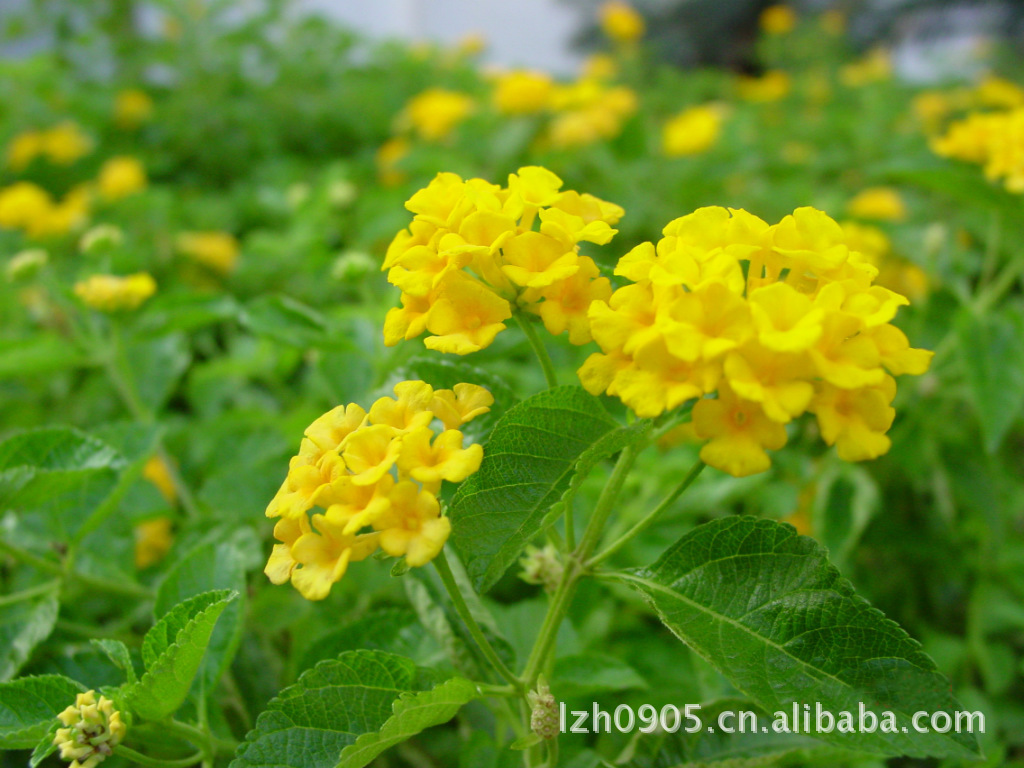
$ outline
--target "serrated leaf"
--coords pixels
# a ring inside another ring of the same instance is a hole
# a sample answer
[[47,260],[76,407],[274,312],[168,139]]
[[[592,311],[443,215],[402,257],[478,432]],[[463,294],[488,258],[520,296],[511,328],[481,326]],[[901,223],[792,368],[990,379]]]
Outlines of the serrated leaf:
[[977,744],[972,734],[915,733],[910,718],[917,711],[953,713],[959,707],[932,661],[902,629],[854,593],[852,585],[828,562],[826,550],[811,538],[799,536],[790,525],[742,516],[725,518],[701,525],[682,537],[652,566],[622,576],[643,595],[672,632],[725,675],[736,688],[770,712],[819,702],[829,712],[857,712],[861,703],[876,713],[892,710],[903,733],[820,733],[820,739],[848,748],[888,755],[977,757]]
[[413,611],[403,608],[380,608],[359,619],[353,621],[316,639],[305,654],[298,668],[304,670],[312,667],[319,661],[336,657],[346,651],[361,649],[384,651],[407,657],[413,657],[423,638],[423,632]]
[[110,660],[117,667],[125,671],[128,683],[135,683],[137,679],[136,671],[127,647],[122,641],[103,638],[105,639],[92,639],[91,643],[102,651]]
[[1024,403],[1024,319],[1016,312],[991,313],[977,315],[965,310],[958,318],[956,326],[960,341],[959,350],[963,358],[971,399],[979,419],[987,450],[992,454],[998,449],[1007,432],[1019,416]]
[[596,399],[579,387],[557,387],[528,398],[510,409],[498,422],[485,446],[482,467],[460,486],[451,503],[452,541],[467,569],[477,591],[484,592],[496,582],[541,529],[549,510],[559,501],[568,489],[576,463],[589,448],[618,426]]
[[208,541],[194,548],[173,566],[159,586],[154,604],[154,616],[162,615],[187,598],[212,590],[234,590],[241,596],[225,609],[211,637],[203,663],[203,673],[207,690],[212,690],[216,682],[230,664],[241,638],[244,608],[245,570],[244,555],[233,541],[229,539],[224,541]]
[[77,694],[86,690],[84,686],[62,675],[42,675],[33,677],[23,677],[4,683],[0,683],[0,749],[33,749],[50,728],[57,714],[73,703]]
[[123,466],[125,462],[115,449],[101,440],[71,428],[63,427],[46,427],[17,433],[0,442],[0,472],[16,467],[30,467],[43,471],[74,471]]
[[230,768],[342,768],[357,768],[368,763],[385,749],[429,727],[450,720],[461,706],[480,695],[473,684],[463,679],[455,678],[434,686],[435,674],[418,667],[409,659],[379,651],[358,650],[344,653],[336,660],[322,662],[302,675],[296,684],[284,689],[258,718],[255,728],[248,734]]
[[0,681],[7,680],[14,676],[28,658],[33,649],[50,635],[56,621],[59,609],[59,582],[55,580],[49,588],[42,592],[37,588],[33,588],[22,594],[17,593],[0,597]]
[[140,680],[126,690],[125,699],[136,713],[147,719],[158,720],[172,713],[183,703],[201,663],[217,620],[228,604],[237,597],[237,593],[229,590],[214,590],[193,597],[178,605],[153,626],[143,640],[142,654],[147,670]]
[[557,661],[553,672],[552,691],[559,698],[587,695],[603,692],[647,688],[647,683],[637,671],[623,661],[612,656],[595,653],[587,653],[561,657]]

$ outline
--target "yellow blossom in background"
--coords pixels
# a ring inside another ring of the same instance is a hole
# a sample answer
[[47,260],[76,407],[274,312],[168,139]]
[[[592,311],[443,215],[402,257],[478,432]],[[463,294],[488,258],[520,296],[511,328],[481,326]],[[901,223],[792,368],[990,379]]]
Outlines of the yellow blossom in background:
[[170,550],[173,543],[173,528],[172,521],[167,516],[161,516],[141,523],[135,526],[134,531],[135,546],[134,551],[134,561],[136,569],[142,570],[161,561]]
[[402,122],[408,124],[423,140],[436,141],[447,138],[453,131],[457,125],[470,115],[474,108],[473,99],[466,94],[439,88],[431,88],[412,98],[405,107],[401,118]]
[[127,89],[119,92],[116,97],[114,111],[115,121],[119,127],[128,130],[134,129],[149,121],[152,117],[154,109],[153,101],[148,94],[139,89]]
[[792,89],[792,82],[789,74],[781,70],[771,70],[758,77],[741,76],[737,82],[737,92],[740,98],[750,102],[763,103],[778,101],[786,97]]
[[469,57],[474,57],[483,53],[487,47],[487,40],[486,36],[478,32],[470,32],[458,40],[456,47],[456,51],[460,56]]
[[7,151],[7,164],[12,170],[19,171],[24,169],[37,157],[44,157],[55,165],[70,165],[90,152],[92,148],[92,143],[88,136],[83,133],[78,125],[67,120],[45,131],[27,131],[16,136],[9,145]]
[[701,105],[684,110],[666,122],[662,131],[662,150],[667,155],[673,157],[696,154],[705,152],[716,143],[721,133],[723,118],[722,106],[716,105]]
[[49,193],[32,183],[22,181],[0,190],[0,228],[23,230],[29,237],[36,238],[64,234],[83,224],[88,214],[90,198],[86,190],[81,187],[73,189],[59,202],[53,200]]
[[178,252],[195,262],[203,265],[221,274],[228,274],[236,268],[239,257],[239,245],[235,237],[229,233],[216,231],[208,232],[187,232],[179,234],[176,239],[176,245]]
[[979,164],[983,166],[985,176],[992,181],[1001,181],[1007,190],[1019,194],[1024,192],[1024,107],[1009,111],[986,113],[972,113],[962,120],[951,123],[945,135],[932,139],[931,150],[942,156]]
[[763,471],[771,465],[768,451],[783,447],[787,438],[785,425],[807,411],[815,413],[825,442],[836,447],[841,459],[855,461],[874,458],[888,450],[896,375],[924,373],[933,353],[911,348],[905,335],[889,322],[907,298],[873,283],[878,271],[848,245],[842,227],[818,209],[800,208],[773,226],[742,210],[708,207],[668,223],[658,244],[642,243],[620,259],[615,274],[629,281],[606,300],[593,301],[588,312],[592,334],[602,351],[591,355],[578,372],[587,391],[617,396],[641,418],[653,418],[695,399],[692,415],[693,432],[704,441],[700,457],[707,463],[739,477]]
[[858,61],[844,66],[840,71],[840,82],[849,87],[860,87],[872,83],[887,80],[892,76],[892,66],[890,54],[887,50],[880,48],[875,48]]
[[97,184],[100,195],[108,201],[114,201],[137,193],[145,189],[147,185],[147,179],[145,171],[140,161],[130,156],[122,156],[109,159],[102,166],[97,180]]
[[620,45],[630,45],[635,43],[644,36],[645,26],[643,18],[631,5],[621,0],[609,0],[599,8],[599,17],[601,28],[608,38]]
[[156,292],[157,285],[149,273],[141,272],[124,277],[109,275],[94,275],[74,285],[74,293],[86,306],[105,312],[111,312],[136,309]]
[[581,71],[581,79],[606,80],[614,78],[618,73],[618,65],[614,57],[603,53],[596,53],[589,56],[584,60]]
[[58,747],[61,759],[71,762],[71,768],[93,768],[112,754],[114,748],[123,740],[127,730],[119,711],[115,710],[113,702],[102,695],[97,698],[95,691],[91,690],[77,695],[75,703],[58,714],[57,718],[64,727],[57,729],[52,743]]
[[841,224],[846,242],[851,251],[858,253],[869,264],[878,269],[878,273],[875,283],[907,297],[913,302],[923,300],[928,292],[930,280],[924,270],[911,262],[893,255],[891,243],[887,235],[877,227],[848,221]]
[[25,131],[15,136],[8,145],[6,153],[6,160],[8,167],[15,171],[20,171],[27,167],[38,156],[42,154],[44,143],[42,133],[35,131]]
[[500,113],[510,115],[532,114],[545,110],[549,105],[554,86],[552,78],[544,73],[525,70],[516,70],[498,75],[493,96],[494,107]]
[[379,178],[382,184],[386,186],[395,186],[401,183],[406,179],[406,174],[396,166],[409,153],[411,146],[409,140],[403,137],[396,137],[387,141],[379,147],[375,155],[375,159]]
[[[465,447],[461,426],[489,410],[494,398],[482,387],[461,382],[449,390],[435,390],[423,381],[405,381],[394,386],[395,397],[381,397],[366,411],[357,404],[339,406],[318,418],[307,428],[298,453],[291,461],[287,477],[267,508],[267,516],[278,520],[274,529],[276,543],[264,571],[274,584],[290,583],[309,600],[324,599],[352,562],[363,560],[379,549],[394,557],[404,557],[409,567],[423,566],[439,554],[450,532],[450,522],[441,513],[438,495],[443,481],[460,482],[479,469],[484,449],[475,443]],[[309,513],[319,507],[323,513]]]
[[551,102],[556,114],[549,127],[547,137],[553,147],[562,148],[583,146],[600,140],[613,138],[619,134],[625,121],[636,112],[638,100],[634,90],[620,86],[610,86],[596,79],[583,79],[573,83],[557,86],[552,93]]
[[398,233],[387,250],[382,269],[387,270],[389,282],[401,289],[401,306],[389,310],[384,327],[385,343],[389,346],[429,333],[424,343],[430,349],[462,355],[487,347],[515,312],[538,315],[550,334],[568,333],[572,344],[583,344],[590,340],[586,314],[590,301],[610,296],[610,282],[601,276],[593,260],[579,253],[580,242],[607,244],[616,232],[611,226],[623,216],[622,208],[587,194],[561,190],[562,180],[544,168],[531,166],[509,175],[507,188],[479,179],[465,180],[453,173],[442,173],[405,204],[415,214],[410,227]]
[[1003,109],[1012,109],[1024,106],[1024,89],[1014,82],[992,75],[986,75],[975,88],[973,94],[974,99],[979,106]]
[[793,31],[797,23],[797,15],[790,6],[779,4],[768,7],[762,11],[759,18],[760,27],[767,35],[784,35]]
[[143,469],[143,477],[148,480],[156,487],[167,502],[171,504],[175,503],[177,499],[177,492],[173,480],[170,468],[165,459],[158,455],[154,455],[148,460]]
[[907,216],[906,206],[900,194],[894,189],[890,187],[871,187],[863,190],[850,200],[847,204],[847,213],[853,217],[872,220],[897,222],[905,220]]

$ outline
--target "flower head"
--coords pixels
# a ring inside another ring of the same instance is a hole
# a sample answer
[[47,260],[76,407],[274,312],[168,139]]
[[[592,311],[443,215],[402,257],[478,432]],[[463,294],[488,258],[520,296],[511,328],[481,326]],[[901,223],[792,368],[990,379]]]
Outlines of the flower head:
[[418,94],[406,105],[402,118],[422,139],[429,141],[437,141],[447,138],[459,123],[469,116],[475,106],[471,97],[463,93],[437,88],[432,88]]
[[[264,571],[274,584],[292,583],[307,600],[322,600],[346,571],[349,564],[367,558],[379,548],[391,556],[403,556],[411,567],[423,566],[438,554],[450,534],[450,521],[442,515],[438,496],[442,481],[460,482],[478,469],[482,458],[481,445],[463,446],[464,435],[456,428],[489,410],[494,398],[482,387],[461,382],[451,390],[435,390],[423,381],[405,381],[394,386],[395,397],[381,397],[366,411],[358,405],[338,406],[314,421],[307,429],[298,455],[292,459],[286,479],[266,510],[268,516],[279,519],[274,528],[275,546]],[[307,514],[318,506],[323,513]]]
[[547,73],[524,70],[515,70],[500,75],[496,80],[493,101],[495,107],[499,113],[510,115],[520,115],[538,113],[548,108],[554,87],[552,79]]
[[663,128],[662,143],[664,153],[671,157],[697,154],[705,152],[715,144],[721,132],[723,117],[723,110],[715,105],[703,105],[688,108],[670,119]]
[[152,99],[144,91],[137,89],[127,89],[117,93],[114,110],[116,123],[120,127],[127,130],[132,130],[149,121],[152,117],[154,107]]
[[188,258],[221,274],[228,274],[236,268],[239,255],[239,245],[235,237],[229,233],[218,231],[208,232],[186,232],[178,235],[176,243],[178,251]]
[[902,198],[896,190],[890,187],[872,187],[863,190],[847,203],[847,213],[856,218],[898,222],[905,220],[907,213],[905,204]]
[[144,271],[124,277],[109,275],[94,275],[75,284],[74,293],[87,306],[105,312],[113,312],[136,309],[156,292],[157,286],[153,277]]
[[762,29],[767,35],[784,35],[790,33],[796,27],[797,19],[796,15],[792,8],[786,5],[779,4],[770,6],[760,13],[759,22]]
[[110,201],[120,199],[137,193],[145,189],[147,185],[147,179],[145,171],[141,163],[135,158],[127,156],[113,157],[105,162],[101,168],[97,182],[99,191],[102,197]]
[[630,4],[621,0],[609,0],[600,7],[599,16],[602,31],[615,43],[623,45],[630,45],[635,43],[644,36],[645,26],[643,18]]
[[773,226],[743,210],[704,208],[667,224],[659,244],[644,243],[621,258],[615,273],[629,281],[605,300],[593,301],[588,312],[592,333],[603,352],[591,355],[578,373],[587,391],[617,396],[640,417],[651,418],[693,399],[693,433],[705,442],[700,454],[706,463],[738,476],[764,471],[771,465],[767,451],[780,448],[787,440],[785,425],[809,410],[817,415],[825,442],[837,445],[841,458],[852,460],[872,459],[889,447],[884,434],[891,423],[892,375],[924,373],[932,353],[911,348],[904,334],[889,323],[906,298],[872,282],[878,270],[847,241],[843,228],[819,210],[802,207]]
[[123,722],[119,711],[115,710],[113,702],[102,695],[97,698],[95,692],[91,690],[77,695],[75,704],[68,707],[57,716],[63,726],[56,731],[53,742],[59,749],[61,759],[71,761],[71,768],[93,768],[113,753],[113,748],[120,744],[126,734],[126,726]]

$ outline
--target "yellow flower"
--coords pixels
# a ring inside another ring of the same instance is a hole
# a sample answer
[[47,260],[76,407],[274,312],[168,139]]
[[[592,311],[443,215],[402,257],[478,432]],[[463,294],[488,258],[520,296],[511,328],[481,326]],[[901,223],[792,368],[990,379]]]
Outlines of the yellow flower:
[[[463,447],[464,435],[455,428],[488,411],[494,397],[480,386],[459,383],[451,390],[435,390],[423,381],[405,381],[394,386],[396,398],[382,397],[367,412],[357,405],[339,406],[315,420],[305,432],[298,455],[291,460],[287,477],[267,509],[267,516],[280,518],[274,528],[275,545],[264,571],[274,584],[290,582],[309,600],[324,599],[352,562],[365,559],[379,547],[392,556],[404,556],[411,567],[423,566],[439,553],[451,531],[448,519],[441,516],[438,494],[443,481],[460,482],[479,468],[483,450],[478,444]],[[446,428],[437,433],[431,425],[438,419]],[[325,508],[325,513],[306,514],[314,507]]]
[[887,452],[892,442],[885,434],[893,422],[895,411],[890,405],[896,393],[896,383],[892,377],[885,375],[877,385],[858,389],[845,389],[826,383],[820,383],[813,407],[823,438],[828,445],[835,445],[840,458],[847,461],[860,461],[875,458]]
[[705,105],[688,108],[672,118],[664,125],[662,135],[662,145],[664,153],[670,157],[698,154],[706,151],[716,143],[720,135],[723,117],[722,109],[715,105]]
[[760,14],[759,21],[762,30],[769,35],[784,35],[793,31],[797,22],[797,17],[792,8],[786,5],[779,4],[768,7]]
[[405,180],[406,174],[397,167],[398,163],[409,154],[410,144],[407,138],[399,137],[388,140],[377,149],[375,157],[380,182],[386,186],[396,186]]
[[858,61],[844,66],[840,71],[840,82],[849,87],[860,87],[875,82],[887,80],[892,76],[892,66],[889,52],[881,48],[875,48]]
[[432,88],[422,92],[409,101],[403,112],[403,118],[420,137],[428,141],[437,141],[447,138],[453,131],[474,109],[473,99],[466,94],[437,88]]
[[93,768],[112,754],[114,748],[123,740],[127,730],[119,711],[115,710],[113,702],[102,695],[97,698],[94,690],[76,695],[76,702],[58,714],[57,718],[64,727],[57,729],[52,743],[58,747],[61,759],[71,762],[70,768]]
[[545,110],[549,104],[554,85],[550,76],[544,73],[525,70],[516,70],[500,75],[497,80],[493,96],[494,107],[500,113],[510,115],[532,114]]
[[456,45],[456,51],[459,56],[470,57],[476,56],[484,52],[487,47],[487,40],[486,36],[478,32],[470,32],[459,39]]
[[97,182],[101,196],[107,200],[112,201],[135,194],[145,189],[147,185],[147,179],[145,171],[141,163],[133,157],[123,156],[112,158],[106,161],[101,168]]
[[907,215],[906,207],[902,198],[896,190],[889,187],[874,187],[863,190],[847,203],[847,214],[858,218],[897,222],[905,220]]
[[177,497],[177,491],[167,461],[159,455],[153,455],[145,464],[143,470],[143,477],[151,482],[169,504],[175,504]]
[[44,138],[42,133],[35,131],[25,131],[15,136],[7,147],[6,160],[8,167],[17,172],[23,170],[30,165],[35,158],[43,153]]
[[0,190],[0,227],[10,229],[23,229],[31,234],[38,234],[43,230],[52,212],[54,205],[51,197],[45,190],[30,182],[21,181]]
[[123,310],[134,310],[156,292],[157,286],[152,276],[144,272],[123,277],[108,275],[94,275],[75,284],[74,292],[85,305],[104,312],[115,312]]
[[179,234],[176,241],[178,251],[187,257],[221,274],[227,274],[233,271],[237,265],[239,254],[239,246],[235,237],[227,232],[212,231],[208,232],[188,232]]
[[637,109],[637,97],[635,92],[625,87],[611,87],[598,79],[590,78],[566,85],[557,86],[552,93],[552,106],[558,113],[548,129],[548,140],[555,147],[562,148],[586,145],[600,140],[613,138],[619,134],[624,123]]
[[134,557],[135,567],[140,570],[144,569],[162,560],[169,551],[173,542],[172,523],[169,517],[161,516],[141,523],[135,526],[134,531],[135,544]]
[[737,82],[737,93],[744,100],[757,103],[764,103],[777,101],[783,99],[790,93],[792,85],[790,76],[786,72],[779,70],[771,70],[758,77],[741,77]]
[[599,17],[602,30],[614,42],[623,45],[630,45],[635,43],[644,36],[645,26],[643,18],[630,4],[621,0],[608,0],[599,8]]
[[581,73],[582,80],[608,80],[614,77],[618,72],[618,65],[613,57],[607,54],[600,53],[596,53],[589,56],[584,60]]
[[42,141],[41,152],[47,156],[53,163],[60,165],[69,165],[91,152],[92,144],[90,140],[75,123],[69,121],[60,124],[44,132],[41,137]]
[[592,334],[602,351],[591,355],[578,372],[587,391],[617,396],[640,417],[653,418],[694,398],[693,431],[707,441],[700,454],[707,463],[738,476],[766,470],[771,464],[766,451],[779,448],[787,441],[784,425],[809,410],[830,421],[826,441],[841,447],[841,457],[873,458],[878,452],[850,449],[850,440],[865,442],[862,427],[837,420],[854,407],[873,433],[884,435],[889,423],[888,402],[872,417],[866,411],[895,375],[924,373],[932,353],[910,348],[908,338],[890,322],[906,298],[871,282],[878,271],[848,242],[842,227],[822,212],[802,207],[773,226],[742,210],[704,208],[668,223],[658,244],[642,243],[620,259],[616,274],[630,281],[605,300],[593,301],[588,312]]
[[571,343],[582,344],[590,339],[585,315],[590,300],[609,296],[609,285],[592,260],[579,254],[580,242],[607,243],[617,231],[611,228],[625,212],[619,207],[589,195],[561,190],[562,180],[541,167],[525,167],[510,176],[506,189],[477,178],[466,181],[452,173],[440,173],[427,187],[415,193],[405,205],[415,216],[410,228],[398,233],[387,250],[382,268],[388,271],[388,280],[402,290],[401,306],[390,310],[384,324],[385,343],[389,345],[430,332],[424,343],[430,349],[465,355],[488,346],[516,311],[540,316],[551,333],[569,332]]
[[981,106],[1005,109],[1024,107],[1024,89],[1014,82],[992,75],[988,75],[975,87],[974,98]]
[[144,91],[137,89],[127,89],[117,93],[114,111],[115,121],[119,127],[128,130],[132,130],[149,121],[152,117],[154,108],[152,99]]

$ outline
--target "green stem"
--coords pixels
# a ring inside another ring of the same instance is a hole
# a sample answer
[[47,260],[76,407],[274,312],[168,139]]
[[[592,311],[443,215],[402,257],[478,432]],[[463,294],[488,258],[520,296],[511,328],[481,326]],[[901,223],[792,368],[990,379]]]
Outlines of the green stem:
[[521,690],[521,683],[500,658],[495,651],[472,614],[456,582],[453,574],[442,549],[433,561],[435,567],[458,613],[485,657],[499,675],[518,690]]
[[536,329],[530,320],[519,314],[515,314],[515,318],[534,351],[541,365],[548,388],[557,387],[557,379],[553,363],[545,346]]
[[60,581],[55,579],[50,581],[9,594],[0,596],[0,606],[7,605],[31,599],[38,596],[47,594],[53,591],[55,587],[59,585]]
[[684,493],[700,474],[706,466],[704,462],[698,459],[681,482],[658,506],[602,551],[590,559],[585,565],[588,569],[602,562],[620,550],[630,541],[652,524],[657,517],[661,514]]
[[579,544],[567,560],[563,574],[553,596],[539,634],[528,660],[521,680],[526,689],[533,689],[539,674],[543,670],[554,647],[557,633],[574,597],[578,582],[584,571],[582,566],[589,558],[600,539],[605,523],[617,500],[626,478],[642,448],[641,444],[635,444],[623,449],[612,473],[599,498]]
[[170,760],[149,757],[122,745],[113,748],[113,753],[139,765],[149,768],[189,768],[203,761],[204,753],[198,752],[189,757],[180,759]]
[[36,569],[49,574],[63,578],[66,574],[60,564],[46,558],[41,557],[13,545],[0,538],[0,553],[5,553],[17,560]]

